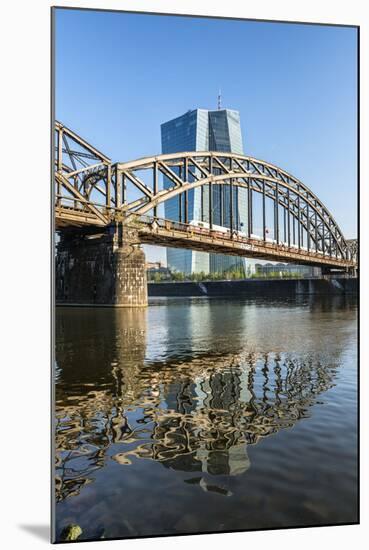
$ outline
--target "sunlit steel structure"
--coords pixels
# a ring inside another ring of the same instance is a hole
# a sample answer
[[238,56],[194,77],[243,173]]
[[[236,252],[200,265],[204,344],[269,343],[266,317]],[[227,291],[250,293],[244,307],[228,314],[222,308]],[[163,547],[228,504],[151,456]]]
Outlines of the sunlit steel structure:
[[[134,161],[113,163],[109,158],[61,123],[55,122],[55,226],[58,231],[72,227],[102,227],[118,225],[135,229],[138,242],[228,254],[344,269],[357,268],[357,240],[347,241],[331,213],[313,192],[299,180],[287,172],[267,162],[243,155],[226,152],[182,152],[142,158]],[[228,185],[231,197],[241,189],[245,189],[247,194],[247,226],[242,232],[236,229],[234,201],[229,200],[229,230],[222,232],[213,224],[213,186]],[[199,223],[190,224],[188,217],[188,191],[200,188],[201,204]],[[158,218],[158,208],[172,198],[178,199],[178,222]],[[170,180],[172,185],[166,189],[159,189],[160,175]]]

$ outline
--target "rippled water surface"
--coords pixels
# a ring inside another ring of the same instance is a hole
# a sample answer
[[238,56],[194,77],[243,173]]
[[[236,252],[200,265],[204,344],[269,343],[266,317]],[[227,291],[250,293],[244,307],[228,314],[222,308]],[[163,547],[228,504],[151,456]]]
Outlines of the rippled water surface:
[[83,531],[81,539],[122,537],[357,522],[357,407],[357,347],[356,302],[344,297],[292,301],[249,301],[190,299],[155,299],[146,310],[56,308],[56,536],[69,523],[78,523]]

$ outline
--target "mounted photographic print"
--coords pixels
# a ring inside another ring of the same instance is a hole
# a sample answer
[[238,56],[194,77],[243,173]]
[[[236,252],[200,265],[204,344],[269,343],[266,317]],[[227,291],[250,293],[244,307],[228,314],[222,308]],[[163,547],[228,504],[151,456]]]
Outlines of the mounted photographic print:
[[358,353],[357,330],[358,298],[358,27],[64,8],[52,8],[53,100],[52,128],[54,267],[53,455],[52,486],[53,542],[98,540],[351,524],[358,523]]

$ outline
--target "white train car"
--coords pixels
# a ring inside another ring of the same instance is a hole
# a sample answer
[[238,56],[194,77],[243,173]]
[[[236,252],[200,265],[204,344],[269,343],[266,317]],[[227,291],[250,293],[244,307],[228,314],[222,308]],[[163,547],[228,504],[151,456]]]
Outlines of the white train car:
[[272,239],[268,237],[266,239],[267,244],[268,243],[273,244],[277,244],[277,241],[274,239]]
[[209,229],[209,224],[206,222],[199,221],[195,220],[191,220],[189,224],[196,227]]
[[222,226],[214,225],[212,226],[212,230],[217,231],[223,233],[229,233],[230,231],[230,229]]
[[200,228],[211,230],[223,233],[228,233],[230,230],[228,228],[221,226],[213,224],[211,229],[210,224],[207,222],[200,221],[196,220],[192,220],[189,224],[189,225]]

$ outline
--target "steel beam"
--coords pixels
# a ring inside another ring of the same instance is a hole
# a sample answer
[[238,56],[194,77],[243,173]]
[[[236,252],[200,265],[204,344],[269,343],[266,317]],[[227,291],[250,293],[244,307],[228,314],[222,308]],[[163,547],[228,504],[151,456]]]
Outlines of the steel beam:
[[274,212],[275,230],[275,234],[274,238],[279,244],[279,212],[278,208],[279,202],[278,188],[279,186],[277,182],[276,184],[275,191]]
[[265,182],[263,179],[262,184],[262,213],[263,233],[263,240],[266,241],[266,221],[265,202]]

